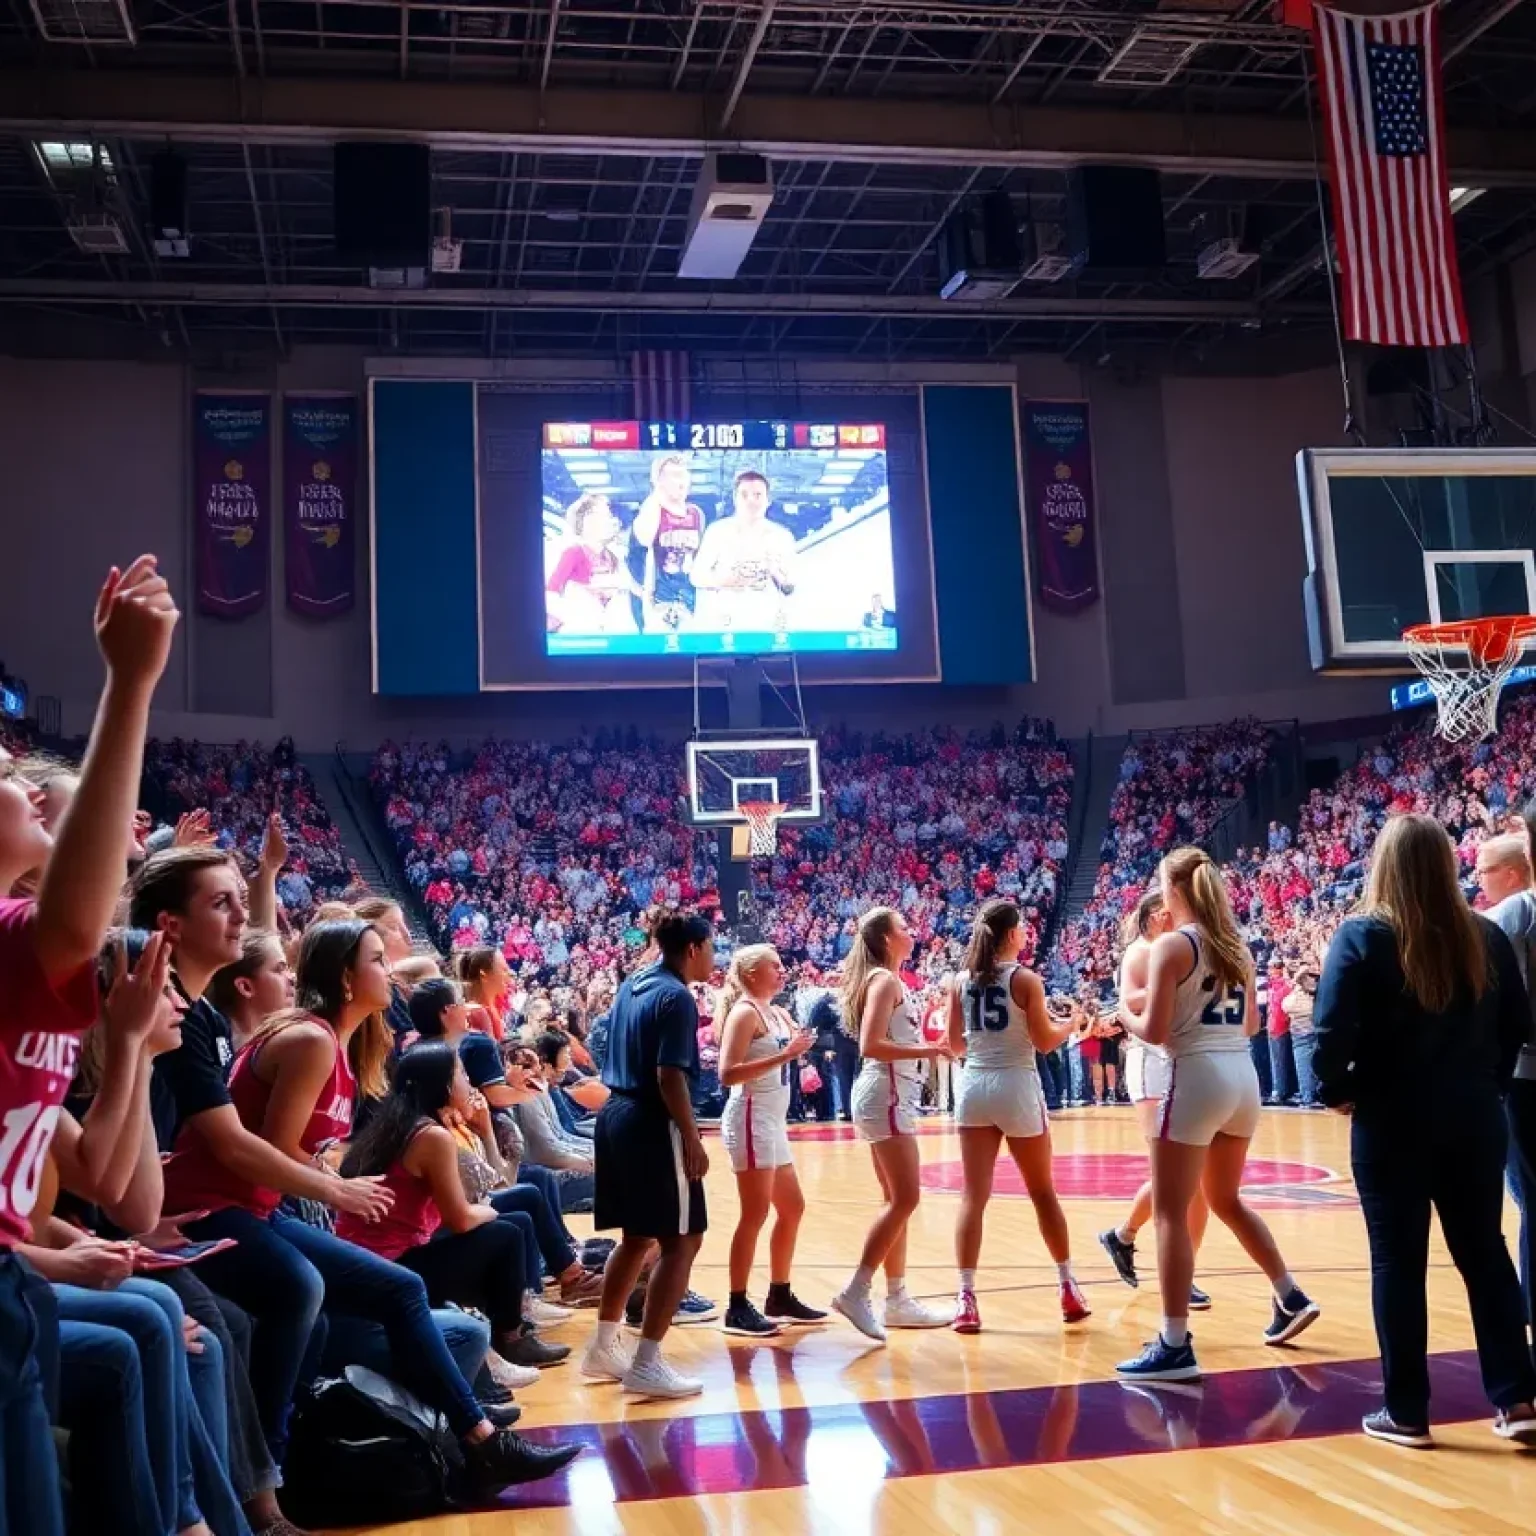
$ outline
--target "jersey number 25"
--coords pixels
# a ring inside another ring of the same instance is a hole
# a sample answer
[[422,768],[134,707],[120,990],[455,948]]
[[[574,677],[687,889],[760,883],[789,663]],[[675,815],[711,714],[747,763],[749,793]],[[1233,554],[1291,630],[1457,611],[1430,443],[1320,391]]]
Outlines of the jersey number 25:
[[1201,1016],[1202,1025],[1241,1026],[1244,1020],[1245,1008],[1245,989],[1241,987],[1219,990],[1205,1006]]

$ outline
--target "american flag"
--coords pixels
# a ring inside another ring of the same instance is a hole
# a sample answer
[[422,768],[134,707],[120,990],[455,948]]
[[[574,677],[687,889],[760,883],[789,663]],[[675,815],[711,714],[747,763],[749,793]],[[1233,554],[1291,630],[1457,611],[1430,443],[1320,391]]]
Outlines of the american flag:
[[641,421],[686,422],[690,420],[690,359],[688,354],[680,351],[646,350],[631,353],[631,370],[635,419]]
[[1462,301],[1446,162],[1439,28],[1435,4],[1388,17],[1349,15],[1318,4],[1315,31],[1320,90],[1328,133],[1334,219],[1342,284],[1344,328],[1347,339],[1384,345],[1436,347],[1467,343],[1468,335]]

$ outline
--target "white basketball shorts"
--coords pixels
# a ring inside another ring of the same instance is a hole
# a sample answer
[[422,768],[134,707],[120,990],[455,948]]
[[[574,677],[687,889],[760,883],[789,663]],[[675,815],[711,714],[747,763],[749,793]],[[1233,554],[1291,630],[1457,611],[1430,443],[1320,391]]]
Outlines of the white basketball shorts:
[[[793,1163],[783,1110],[776,1112],[773,1104],[754,1096],[733,1094],[728,1099],[721,1118],[721,1138],[734,1172],[776,1168]],[[788,1095],[784,1094],[783,1109],[787,1109]]]
[[1170,1059],[1168,1083],[1161,1099],[1157,1120],[1157,1137],[1189,1145],[1208,1146],[1217,1134],[1250,1139],[1258,1127],[1261,1105],[1257,1075],[1249,1054],[1245,1051],[1201,1053]]
[[956,1074],[955,1124],[959,1127],[994,1127],[1008,1138],[1032,1138],[1044,1133],[1048,1124],[1040,1079],[1036,1068],[1019,1066],[997,1069],[978,1069],[967,1065]]

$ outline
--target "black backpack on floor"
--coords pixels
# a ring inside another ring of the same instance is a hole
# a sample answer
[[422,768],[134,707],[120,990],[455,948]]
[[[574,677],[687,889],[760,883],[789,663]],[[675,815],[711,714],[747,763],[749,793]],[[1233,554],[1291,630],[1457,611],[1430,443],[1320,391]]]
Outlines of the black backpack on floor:
[[465,1466],[461,1448],[442,1415],[390,1380],[362,1366],[351,1365],[337,1378],[321,1379],[300,1395],[292,1418],[282,1501],[285,1513],[300,1525],[320,1528],[421,1519],[464,1506]]

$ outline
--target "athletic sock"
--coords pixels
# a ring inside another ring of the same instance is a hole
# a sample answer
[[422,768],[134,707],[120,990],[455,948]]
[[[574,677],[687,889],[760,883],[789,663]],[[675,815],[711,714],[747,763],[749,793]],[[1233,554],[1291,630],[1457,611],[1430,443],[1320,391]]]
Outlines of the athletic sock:
[[1294,1292],[1300,1288],[1288,1270],[1274,1283],[1273,1290],[1276,1298],[1282,1306],[1286,1306]]
[[960,1269],[959,1274],[959,1290],[967,1292],[974,1292],[976,1273],[976,1269]]
[[1134,1246],[1138,1229],[1126,1224],[1116,1229],[1115,1235],[1119,1241],[1129,1246]]
[[850,1293],[860,1295],[868,1295],[871,1289],[875,1271],[869,1267],[860,1266],[856,1271],[847,1289]]
[[728,1295],[728,1307],[733,1308],[747,1305],[747,1293],[744,1291],[731,1291]]
[[660,1341],[655,1341],[642,1338],[639,1342],[634,1357],[634,1362],[637,1367],[644,1367],[652,1364],[659,1359]]
[[1181,1318],[1163,1317],[1161,1325],[1161,1335],[1164,1341],[1172,1347],[1180,1347],[1187,1341],[1188,1335],[1187,1317]]
[[1060,1283],[1065,1284],[1074,1280],[1072,1264],[1070,1260],[1057,1263],[1058,1278]]
[[775,1281],[770,1283],[767,1298],[769,1302],[786,1301],[792,1296],[790,1281],[779,1282]]
[[907,1288],[905,1277],[888,1278],[887,1289],[888,1300],[901,1300],[907,1297]]
[[606,1322],[601,1320],[596,1324],[595,1339],[595,1346],[600,1351],[609,1349],[618,1339],[620,1324],[616,1322]]

